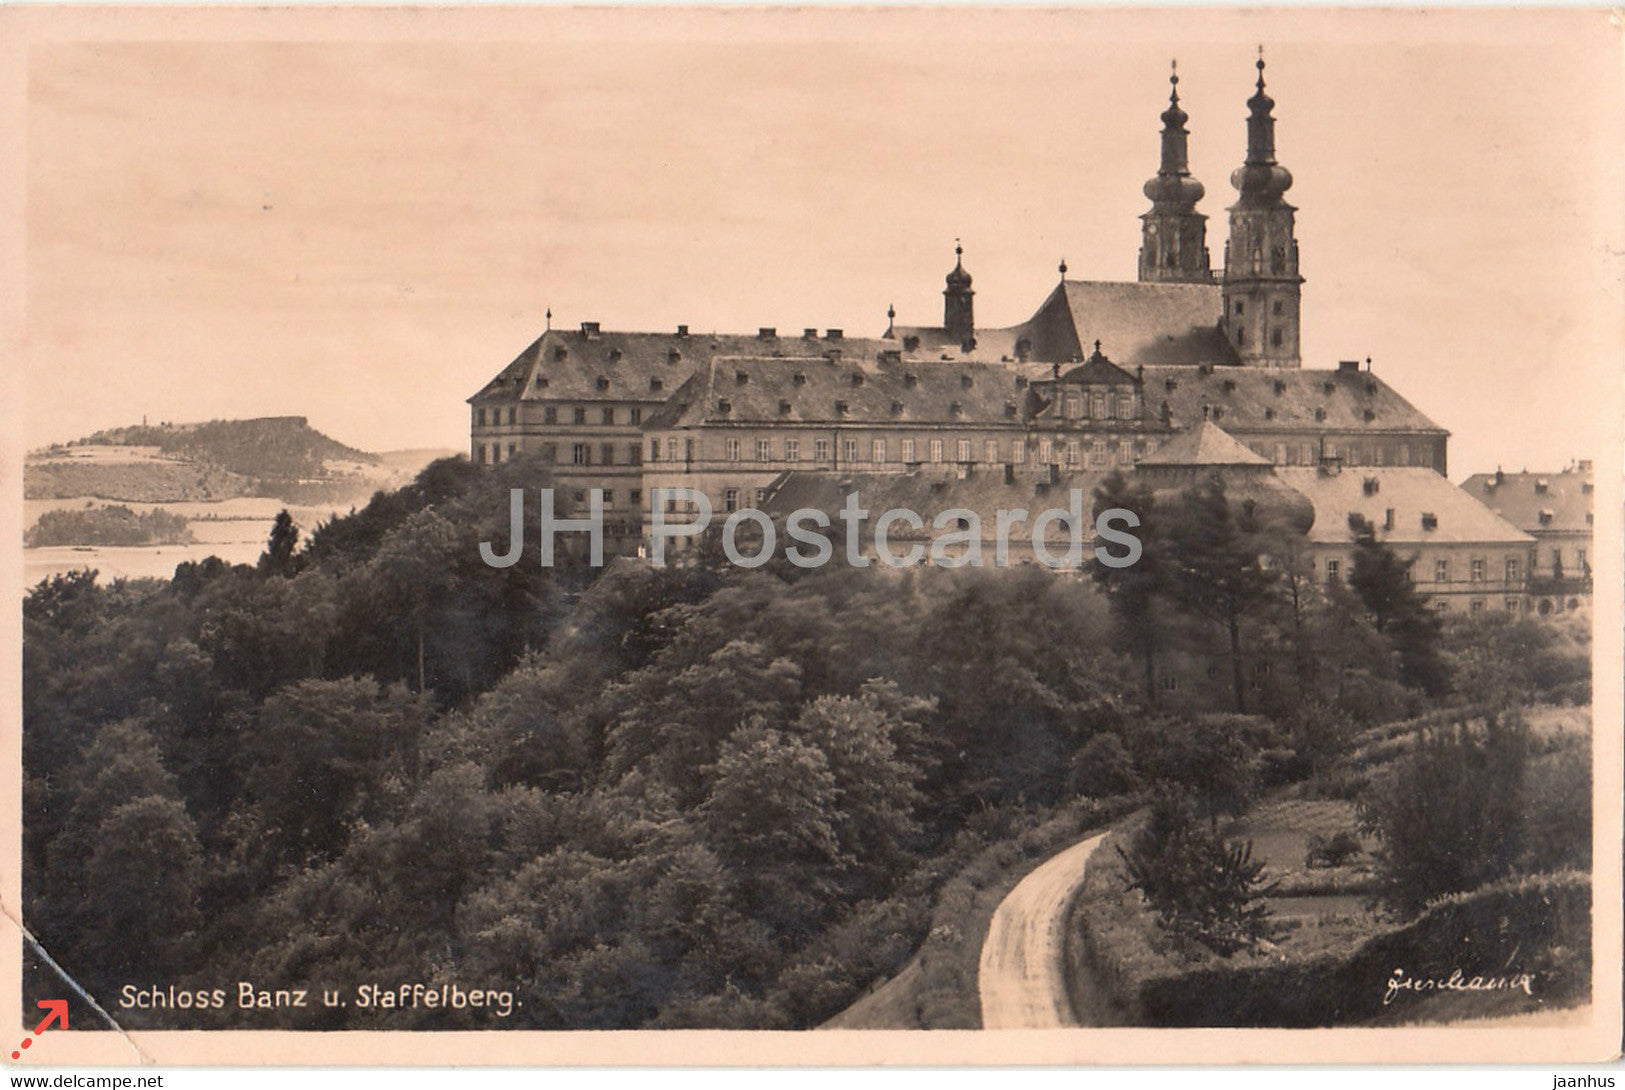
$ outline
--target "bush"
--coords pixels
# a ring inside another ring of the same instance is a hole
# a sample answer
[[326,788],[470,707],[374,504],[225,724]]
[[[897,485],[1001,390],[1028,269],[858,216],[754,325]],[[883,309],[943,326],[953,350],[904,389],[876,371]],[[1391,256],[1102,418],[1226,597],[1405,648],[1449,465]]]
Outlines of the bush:
[[1252,842],[1228,843],[1215,831],[1199,822],[1190,803],[1178,794],[1164,793],[1154,801],[1149,822],[1135,837],[1128,852],[1118,849],[1128,869],[1130,888],[1142,892],[1161,926],[1180,943],[1196,943],[1225,957],[1272,934],[1268,908],[1258,901],[1265,863],[1252,860]]
[[1372,785],[1361,805],[1362,827],[1382,839],[1377,858],[1383,901],[1409,915],[1438,897],[1476,888],[1507,874],[1518,858],[1524,821],[1523,802],[1528,729],[1518,712],[1505,712],[1478,723],[1462,721],[1422,729],[1409,755],[1398,761],[1386,777]]
[[1328,838],[1313,833],[1308,839],[1308,850],[1305,857],[1305,865],[1312,868],[1321,867],[1329,868],[1341,866],[1363,853],[1363,847],[1357,834],[1344,829]]

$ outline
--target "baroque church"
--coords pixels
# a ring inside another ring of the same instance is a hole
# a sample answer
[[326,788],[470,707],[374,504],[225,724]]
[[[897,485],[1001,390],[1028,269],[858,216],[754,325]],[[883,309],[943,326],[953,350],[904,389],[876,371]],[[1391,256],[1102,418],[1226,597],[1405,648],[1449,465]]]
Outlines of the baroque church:
[[[1358,360],[1305,369],[1300,355],[1301,285],[1290,172],[1276,159],[1274,109],[1261,56],[1248,111],[1245,158],[1235,171],[1222,268],[1213,269],[1201,201],[1206,189],[1188,170],[1186,122],[1175,71],[1162,121],[1160,165],[1147,184],[1136,281],[1070,280],[1063,261],[1059,281],[1025,323],[989,329],[976,323],[974,282],[960,247],[944,284],[942,324],[916,327],[891,321],[879,337],[849,337],[840,329],[730,334],[614,332],[589,321],[570,331],[549,328],[471,398],[471,458],[484,465],[532,454],[551,464],[560,516],[585,515],[593,488],[601,490],[608,553],[638,554],[655,489],[687,488],[704,493],[716,513],[767,505],[771,495],[817,492],[817,482],[902,478],[930,482],[996,482],[1006,490],[1060,485],[1087,487],[1114,469],[1132,469],[1178,437],[1212,429],[1247,458],[1307,482],[1351,472],[1370,482],[1400,472],[1424,542],[1450,538],[1437,511],[1467,498],[1446,481],[1448,435]],[[1468,521],[1479,541],[1453,544],[1523,555],[1531,539],[1487,512]],[[1499,578],[1474,601],[1510,600],[1512,585]],[[1347,520],[1315,502],[1318,531]],[[1395,511],[1378,506],[1376,519],[1400,540]]]

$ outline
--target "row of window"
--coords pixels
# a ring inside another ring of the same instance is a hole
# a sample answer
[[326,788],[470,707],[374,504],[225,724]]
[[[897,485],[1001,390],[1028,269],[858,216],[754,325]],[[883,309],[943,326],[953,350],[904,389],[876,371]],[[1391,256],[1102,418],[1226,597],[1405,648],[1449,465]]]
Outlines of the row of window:
[[1105,388],[1092,388],[1086,394],[1080,389],[1066,389],[1063,394],[1062,415],[1068,419],[1079,419],[1084,418],[1086,406],[1088,418],[1100,420],[1112,419],[1129,420],[1135,419],[1137,410],[1133,387],[1120,388],[1112,392]]
[[[1007,452],[1011,464],[1024,465],[1031,455],[1036,464],[1101,467],[1132,464],[1145,450],[1140,443],[1109,445],[1106,439],[1097,439],[1087,449],[1076,439],[1061,441],[1045,438],[1030,442],[1024,438],[1011,439],[1007,447],[997,438],[985,438],[979,446],[967,437],[950,442],[936,437],[927,441],[923,448],[912,437],[899,440],[896,461],[907,464],[920,462],[943,463],[949,461],[968,464],[979,457],[984,463],[1002,463]],[[754,439],[754,461],[765,463],[776,461],[781,451],[783,461],[798,462],[810,457],[813,462],[826,463],[831,460],[832,442],[830,438],[814,438],[805,446],[800,438],[785,438],[779,447],[771,437]],[[889,463],[892,449],[886,438],[871,439],[867,444],[853,437],[841,440],[840,455],[842,463]],[[663,449],[659,439],[650,440],[649,459],[674,461],[693,456],[691,442],[668,436]],[[746,461],[745,440],[730,437],[725,443],[725,460],[732,462]]]
[[[570,464],[578,466],[610,466],[621,464],[636,466],[642,464],[642,449],[640,444],[634,443],[625,445],[625,461],[619,462],[617,456],[617,443],[601,443],[595,452],[592,443],[576,443],[570,445]],[[474,447],[477,464],[497,464],[504,460],[504,445],[500,443],[491,443],[488,448],[484,443]],[[559,443],[543,443],[537,448],[543,461],[556,464],[559,460]],[[519,446],[518,442],[507,442],[506,447],[506,459],[511,460],[517,455]]]
[[[1433,563],[1433,583],[1449,583],[1451,579],[1451,561],[1447,558],[1436,558]],[[1487,562],[1483,557],[1469,558],[1468,582],[1482,582],[1486,580]],[[1521,580],[1523,571],[1520,559],[1515,557],[1507,557],[1504,563],[1505,583],[1514,584]],[[1325,562],[1326,579],[1331,582],[1342,577],[1341,559],[1329,557]]]
[[[597,422],[602,425],[640,425],[643,420],[643,408],[636,406],[626,408],[623,415],[615,406],[603,406],[598,409]],[[505,412],[507,424],[517,424],[517,407],[510,407],[505,409],[499,408],[477,408],[474,413],[475,427],[496,426],[504,423],[503,417]],[[569,408],[570,422],[576,425],[587,425],[589,416],[589,409],[583,405]],[[543,423],[551,425],[560,423],[560,406],[543,406]]]

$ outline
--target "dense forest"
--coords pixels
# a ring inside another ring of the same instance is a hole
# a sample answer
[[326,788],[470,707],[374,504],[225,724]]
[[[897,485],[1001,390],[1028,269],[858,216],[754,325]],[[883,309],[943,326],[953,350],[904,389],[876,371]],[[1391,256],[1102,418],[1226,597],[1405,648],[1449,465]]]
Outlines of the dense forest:
[[[1449,702],[1456,693],[1584,692],[1586,649],[1547,627],[1504,617],[1442,624],[1416,600],[1395,557],[1366,540],[1348,587],[1314,592],[1292,564],[1292,546],[1208,484],[1156,505],[1141,566],[1079,578],[1039,570],[734,569],[713,560],[661,571],[624,561],[601,571],[484,566],[477,543],[506,540],[507,489],[544,480],[546,469],[522,460],[485,470],[449,458],[304,540],[281,518],[257,567],[183,563],[171,581],[97,583],[89,573],[51,579],[24,601],[25,913],[41,944],[127,1026],[432,1028],[811,1027],[903,964],[925,935],[933,894],[975,847],[1079,796],[1123,796],[1176,783],[1213,792],[1216,774],[1245,774],[1250,789],[1309,776],[1339,756],[1360,728]],[[360,1006],[356,988],[416,983],[512,991],[512,1012]],[[1212,707],[1169,706],[1156,678],[1169,662],[1207,655],[1227,664]],[[226,993],[219,1010],[120,1008],[125,986]],[[309,993],[305,1009],[240,1009],[238,983]],[[1117,478],[1097,498],[1111,506],[1154,505]],[[57,985],[35,966],[27,986],[42,997]],[[342,989],[344,1007],[317,1001]]]
[[139,546],[161,544],[190,544],[194,537],[185,517],[156,508],[141,514],[122,504],[78,509],[60,509],[43,512],[35,524],[24,533],[25,548],[70,545],[106,546]]

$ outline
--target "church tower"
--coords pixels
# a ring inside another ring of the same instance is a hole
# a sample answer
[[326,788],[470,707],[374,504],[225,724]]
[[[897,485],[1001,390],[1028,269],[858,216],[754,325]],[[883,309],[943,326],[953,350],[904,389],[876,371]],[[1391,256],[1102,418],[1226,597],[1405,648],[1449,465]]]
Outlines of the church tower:
[[1162,113],[1161,160],[1157,174],[1145,183],[1144,194],[1153,202],[1151,210],[1141,216],[1143,226],[1138,278],[1141,282],[1211,283],[1213,279],[1205,237],[1206,216],[1197,212],[1195,206],[1205,193],[1204,186],[1189,173],[1186,122],[1189,116],[1179,107],[1177,68],[1170,75],[1171,92],[1169,108]]
[[944,293],[944,329],[949,338],[967,346],[974,345],[974,330],[972,278],[962,265],[963,247],[956,242],[956,267],[947,275]]
[[1238,191],[1238,201],[1228,209],[1230,232],[1226,247],[1222,289],[1224,329],[1243,365],[1294,369],[1301,366],[1299,342],[1300,284],[1297,242],[1294,235],[1295,209],[1282,198],[1293,182],[1290,172],[1275,161],[1273,101],[1265,92],[1263,50],[1259,50],[1257,92],[1249,99],[1248,148],[1244,165],[1232,174],[1231,183]]

